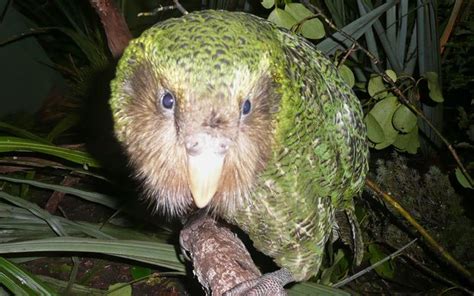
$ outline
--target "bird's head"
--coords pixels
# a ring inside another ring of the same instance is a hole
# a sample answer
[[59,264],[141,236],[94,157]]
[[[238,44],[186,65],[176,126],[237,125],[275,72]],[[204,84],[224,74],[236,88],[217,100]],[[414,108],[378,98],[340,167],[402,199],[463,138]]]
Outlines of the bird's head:
[[119,63],[116,77],[112,84],[111,108],[114,116],[116,135],[125,148],[138,178],[142,180],[149,196],[157,203],[158,208],[172,214],[182,214],[194,207],[202,208],[207,206],[214,211],[232,211],[247,197],[249,191],[271,155],[271,147],[273,139],[273,115],[276,111],[278,96],[273,81],[268,54],[264,49],[244,48],[248,41],[231,32],[220,34],[213,32],[220,29],[213,26],[196,26],[191,30],[185,27],[190,23],[181,23],[168,30],[164,28],[154,28],[131,43]]

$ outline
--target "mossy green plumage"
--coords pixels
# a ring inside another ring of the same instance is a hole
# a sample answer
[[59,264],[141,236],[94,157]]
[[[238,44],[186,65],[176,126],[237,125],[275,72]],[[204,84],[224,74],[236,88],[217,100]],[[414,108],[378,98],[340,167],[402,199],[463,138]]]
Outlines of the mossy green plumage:
[[[131,42],[118,65],[117,76],[112,84],[111,108],[114,116],[116,135],[123,144],[140,179],[161,208],[173,213],[186,214],[194,208],[186,186],[186,173],[172,172],[175,180],[184,179],[168,191],[163,174],[169,174],[167,161],[176,163],[175,170],[180,171],[181,133],[189,119],[182,114],[200,105],[200,110],[212,109],[214,115],[219,114],[235,134],[232,138],[237,144],[234,158],[238,160],[229,174],[235,174],[236,184],[219,190],[210,208],[227,221],[238,226],[248,233],[257,249],[272,257],[278,265],[291,271],[296,281],[305,280],[318,272],[326,243],[333,234],[336,212],[346,212],[355,232],[359,230],[354,215],[353,197],[362,189],[368,167],[368,149],[362,111],[359,101],[328,59],[306,40],[267,21],[246,13],[218,11],[201,11],[159,23]],[[153,81],[173,89],[178,103],[174,120],[176,125],[166,139],[173,142],[174,152],[167,158],[175,158],[152,163],[161,154],[170,152],[160,149],[162,143],[152,139],[166,133],[161,121],[153,119],[157,111],[146,112],[153,104],[139,98],[144,90],[135,91],[130,89],[146,87],[154,88]],[[255,119],[239,119],[239,109],[243,98],[255,96]],[[258,150],[260,143],[252,143],[269,140],[269,149]],[[355,233],[355,240],[360,251],[360,233]],[[264,128],[260,121],[268,121],[269,130]],[[237,114],[234,122],[230,119],[234,108]],[[266,88],[259,88],[260,81],[266,81]],[[161,134],[154,135],[153,123]],[[155,79],[142,78],[151,74]],[[259,158],[255,153],[266,155]]]

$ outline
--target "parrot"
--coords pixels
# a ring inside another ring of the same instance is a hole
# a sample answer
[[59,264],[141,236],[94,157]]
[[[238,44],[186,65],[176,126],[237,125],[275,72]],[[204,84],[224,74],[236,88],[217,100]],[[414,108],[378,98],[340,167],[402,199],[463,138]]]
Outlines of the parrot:
[[354,197],[361,192],[368,169],[368,145],[361,104],[332,62],[309,41],[297,34],[250,13],[212,10],[201,10],[157,23],[130,42],[117,64],[115,77],[112,81],[109,103],[113,119],[115,136],[127,155],[134,177],[142,183],[144,195],[153,202],[156,210],[170,217],[185,217],[198,210],[204,209],[210,214],[238,227],[248,234],[257,250],[272,258],[281,269],[262,276],[263,282],[241,285],[238,291],[259,291],[273,285],[306,280],[318,273],[325,253],[325,244],[338,238],[338,216],[344,215],[350,224],[355,252],[355,260],[360,262],[363,245],[359,225],[355,216]]

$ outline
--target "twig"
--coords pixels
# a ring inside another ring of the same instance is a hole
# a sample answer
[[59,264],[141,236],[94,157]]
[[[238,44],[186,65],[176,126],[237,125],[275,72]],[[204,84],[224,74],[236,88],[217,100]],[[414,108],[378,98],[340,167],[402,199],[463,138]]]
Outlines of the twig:
[[345,279],[333,285],[334,288],[338,288],[367,273],[371,271],[378,266],[389,260],[393,259],[406,249],[417,241],[417,238],[416,238],[398,250],[394,252],[388,256],[368,267]]
[[180,4],[178,0],[173,0],[173,2],[174,2],[177,9],[184,15],[188,14],[188,11]]
[[462,3],[463,5],[463,0],[456,0],[453,8],[447,25],[440,39],[440,54],[442,55],[445,49],[445,47],[452,33],[453,33],[456,21],[459,17],[461,11]]
[[430,247],[437,253],[441,255],[444,260],[453,267],[471,283],[474,283],[474,280],[471,273],[464,267],[428,233],[416,220],[416,219],[412,217],[410,213],[403,208],[392,196],[385,192],[380,189],[377,184],[368,178],[367,177],[366,182],[367,186],[381,197],[399,212],[422,236]]
[[173,10],[177,8],[175,5],[170,5],[166,6],[160,6],[156,8],[149,12],[141,12],[137,14],[138,17],[151,16],[153,16],[161,12],[169,10]]
[[338,62],[337,67],[338,68],[344,64],[347,59],[355,50],[356,45],[354,43],[346,52],[341,60]]
[[412,264],[416,265],[416,268],[418,268],[432,277],[437,280],[445,283],[446,284],[450,285],[454,288],[459,289],[467,293],[467,294],[474,295],[474,292],[464,287],[436,272],[410,256],[406,254],[402,254],[400,257],[404,259],[405,261],[409,261]]
[[405,105],[426,123],[434,132],[445,144],[455,160],[458,166],[468,181],[471,186],[474,186],[474,182],[472,178],[462,163],[457,153],[451,144],[431,122],[424,114],[420,109],[413,105],[410,101],[396,85],[394,81],[383,71],[378,67],[381,63],[379,59],[366,49],[356,40],[351,36],[342,30],[336,27],[331,21],[319,8],[312,4],[307,0],[301,1],[309,8],[321,16],[328,25],[333,29],[340,33],[354,44],[367,55],[377,69],[377,73],[382,76],[385,81],[393,88],[393,90],[403,104]]
[[161,5],[158,7],[149,12],[142,12],[138,13],[137,17],[152,16],[164,11],[177,9],[178,10],[184,15],[188,14],[188,11],[180,4],[178,0],[173,0],[173,1],[175,4],[174,5],[162,6]]
[[[49,213],[53,214],[57,211],[58,206],[61,202],[66,194],[67,193],[56,191],[54,191],[51,195],[46,204],[44,207]],[[72,187],[78,183],[81,179],[77,177],[73,177],[69,175],[66,175],[59,185],[63,186]]]

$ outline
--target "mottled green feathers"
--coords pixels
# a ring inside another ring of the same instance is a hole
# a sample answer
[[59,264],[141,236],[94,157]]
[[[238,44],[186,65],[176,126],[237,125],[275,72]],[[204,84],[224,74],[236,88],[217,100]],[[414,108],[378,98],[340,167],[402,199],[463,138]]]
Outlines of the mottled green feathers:
[[[182,140],[189,131],[202,128],[218,137],[227,137],[233,142],[226,157],[221,183],[209,209],[228,221],[237,225],[247,232],[258,249],[273,258],[277,264],[290,270],[296,280],[305,280],[318,272],[323,256],[324,248],[335,227],[335,212],[346,212],[355,232],[359,231],[354,215],[353,197],[362,189],[368,168],[368,149],[362,111],[359,101],[340,76],[333,64],[308,41],[255,16],[243,13],[219,11],[201,11],[159,23],[131,42],[119,63],[116,78],[112,84],[111,106],[114,117],[117,137],[123,144],[133,166],[151,198],[157,203],[157,207],[173,214],[185,215],[194,209],[186,174],[186,158]],[[164,90],[172,92],[176,96],[177,105],[173,114],[164,113],[157,105],[157,99]],[[252,101],[252,113],[245,117],[241,113],[241,103],[247,99]],[[354,233],[357,250],[361,249],[360,233]]]

